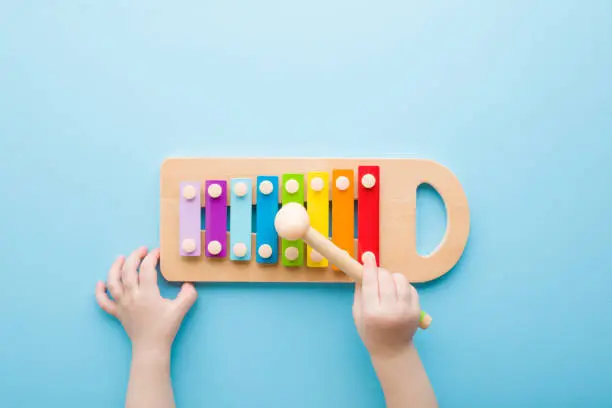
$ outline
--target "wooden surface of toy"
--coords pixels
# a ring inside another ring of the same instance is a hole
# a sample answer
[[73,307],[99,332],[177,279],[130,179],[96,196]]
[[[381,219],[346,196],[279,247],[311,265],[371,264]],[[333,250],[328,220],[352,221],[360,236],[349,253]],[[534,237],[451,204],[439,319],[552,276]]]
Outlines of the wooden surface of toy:
[[[366,250],[374,253],[380,265],[394,272],[403,273],[411,283],[431,281],[447,273],[459,260],[467,243],[470,225],[470,217],[467,199],[459,181],[449,169],[433,161],[417,159],[327,158],[169,158],[161,166],[160,207],[161,273],[170,282],[350,282],[351,278],[300,239],[291,241],[279,236],[274,226],[275,216],[284,204],[297,203],[306,207],[312,228],[332,241],[357,261]],[[421,256],[416,250],[416,189],[424,182],[437,190],[445,205],[447,216],[446,232],[439,246],[428,256]]]

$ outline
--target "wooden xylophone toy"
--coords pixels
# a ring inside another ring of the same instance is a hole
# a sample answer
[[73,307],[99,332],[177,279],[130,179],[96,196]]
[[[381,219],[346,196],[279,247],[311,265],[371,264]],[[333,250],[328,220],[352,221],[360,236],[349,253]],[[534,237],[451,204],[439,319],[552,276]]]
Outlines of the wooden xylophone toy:
[[[461,257],[469,236],[469,210],[466,197],[459,181],[447,168],[433,161],[417,159],[279,158],[171,158],[164,162],[161,169],[160,208],[161,272],[168,281],[281,282],[351,282],[350,278],[300,239],[291,241],[280,237],[273,223],[280,208],[290,203],[297,203],[305,207],[312,227],[357,261],[365,251],[373,252],[380,265],[393,272],[403,273],[412,283],[430,281],[448,272]],[[416,248],[416,190],[423,182],[433,186],[444,201],[447,215],[447,229],[441,244],[428,256],[419,255]]]

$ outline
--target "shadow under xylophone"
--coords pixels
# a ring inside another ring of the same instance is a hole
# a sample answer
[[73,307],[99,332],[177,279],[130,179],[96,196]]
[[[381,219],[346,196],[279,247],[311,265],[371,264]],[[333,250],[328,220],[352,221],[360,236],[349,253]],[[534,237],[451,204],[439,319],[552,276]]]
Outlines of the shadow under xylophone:
[[[172,158],[164,162],[161,173],[161,272],[168,281],[350,282],[349,278],[301,240],[289,241],[279,237],[274,225],[274,219],[280,207],[288,203],[298,203],[306,207],[312,227],[357,260],[366,251],[374,252],[379,263],[390,271],[403,273],[412,282],[426,282],[447,273],[458,261],[466,245],[469,232],[469,210],[464,192],[455,176],[446,168],[432,161],[414,159],[225,158]],[[442,242],[433,253],[425,257],[418,255],[416,248],[416,190],[421,183],[428,183],[436,189],[445,203],[447,215],[447,229]]]

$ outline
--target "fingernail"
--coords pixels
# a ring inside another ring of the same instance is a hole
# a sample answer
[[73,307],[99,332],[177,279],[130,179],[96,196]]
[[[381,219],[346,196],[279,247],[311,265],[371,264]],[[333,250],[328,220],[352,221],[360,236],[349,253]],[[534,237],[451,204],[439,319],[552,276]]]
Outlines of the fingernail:
[[362,256],[362,262],[365,264],[374,264],[376,263],[376,259],[374,254],[372,252],[368,251],[369,252],[364,252]]

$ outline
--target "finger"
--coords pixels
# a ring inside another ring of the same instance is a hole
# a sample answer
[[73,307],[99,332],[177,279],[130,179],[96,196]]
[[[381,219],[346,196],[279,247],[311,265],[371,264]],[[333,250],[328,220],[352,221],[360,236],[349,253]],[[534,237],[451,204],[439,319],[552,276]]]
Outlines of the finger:
[[387,270],[383,268],[379,268],[378,275],[379,288],[380,298],[380,303],[383,307],[387,306],[391,306],[397,303],[397,295],[395,282],[390,274]]
[[123,286],[121,280],[121,271],[125,261],[125,259],[123,256],[119,256],[114,262],[111,267],[108,274],[107,281],[108,288],[110,293],[112,297],[116,300],[120,299],[123,293]]
[[392,276],[396,286],[397,296],[399,301],[405,303],[410,303],[410,292],[409,287],[410,285],[406,277],[402,274],[398,273],[394,273]]
[[361,291],[364,304],[379,304],[379,294],[378,271],[374,254],[370,252],[365,252],[362,257],[363,265],[363,274]]
[[420,304],[419,295],[415,287],[414,286],[409,284],[408,286],[408,290],[410,299],[411,309],[418,311],[420,311]]
[[197,292],[193,284],[189,283],[184,283],[182,286],[180,291],[176,298],[173,302],[176,308],[182,319],[190,309],[195,302],[197,298]]
[[116,305],[107,295],[105,286],[103,282],[98,282],[96,286],[95,294],[97,302],[102,309],[109,314],[117,318],[117,310]]
[[146,255],[147,251],[146,247],[141,247],[136,250],[132,252],[126,260],[124,265],[122,269],[122,279],[125,290],[132,290],[138,287],[138,268],[143,257]]
[[140,269],[139,278],[140,286],[151,289],[152,288],[157,288],[157,266],[159,258],[159,249],[155,249],[148,253],[142,262]]
[[355,283],[354,297],[353,308],[353,312],[359,311],[361,307],[361,297],[362,295],[361,284],[358,282]]

